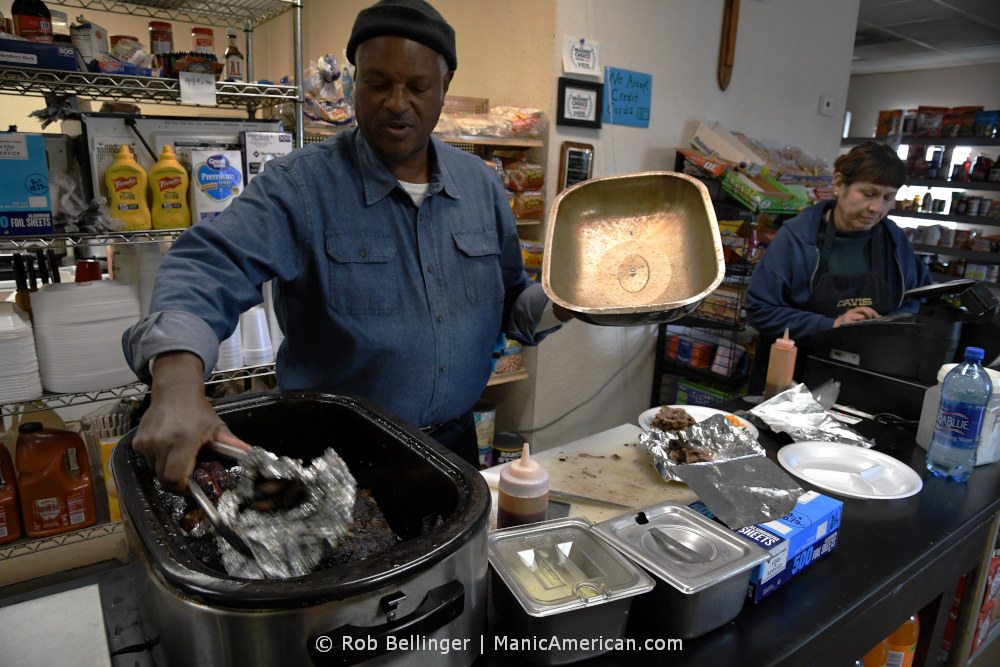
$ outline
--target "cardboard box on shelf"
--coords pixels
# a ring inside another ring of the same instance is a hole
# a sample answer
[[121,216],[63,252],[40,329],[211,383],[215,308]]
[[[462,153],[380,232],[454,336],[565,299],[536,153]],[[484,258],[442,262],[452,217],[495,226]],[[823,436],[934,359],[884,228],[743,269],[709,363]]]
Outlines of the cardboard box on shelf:
[[15,67],[25,67],[71,71],[86,71],[86,65],[75,47],[62,44],[44,44],[31,41],[0,38],[0,65]]
[[37,133],[0,132],[0,182],[6,185],[0,189],[0,236],[33,236],[53,233],[53,227],[47,163],[43,134]]
[[698,150],[690,149],[678,149],[678,152],[685,156],[685,158],[709,174],[718,178],[722,177],[728,169],[738,165],[722,158]]
[[256,132],[246,131],[241,133],[243,143],[244,167],[245,181],[248,185],[255,175],[260,173],[267,161],[291,152],[294,147],[292,132]]
[[723,182],[723,188],[738,200],[754,212],[777,213],[796,213],[809,204],[809,200],[804,196],[800,197],[789,187],[784,186],[776,180],[766,175],[751,175],[747,173],[731,170],[726,172]]
[[708,124],[701,122],[695,132],[691,141],[693,147],[711,155],[716,156],[737,165],[742,164],[764,164],[764,158],[752,150],[719,123]]
[[687,380],[678,380],[677,385],[675,403],[679,405],[698,405],[709,406],[713,404],[722,402],[734,397],[718,390]]

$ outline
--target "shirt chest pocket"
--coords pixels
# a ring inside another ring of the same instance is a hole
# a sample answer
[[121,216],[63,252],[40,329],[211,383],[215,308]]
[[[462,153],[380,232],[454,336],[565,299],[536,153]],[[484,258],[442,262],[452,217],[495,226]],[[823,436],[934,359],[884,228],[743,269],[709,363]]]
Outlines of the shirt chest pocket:
[[453,232],[453,238],[457,248],[468,299],[473,303],[488,301],[502,301],[504,292],[503,279],[500,263],[500,251],[499,244],[495,231],[491,229]]
[[396,245],[391,237],[383,235],[326,232],[326,250],[329,260],[329,284],[330,306],[338,313],[357,315],[373,315],[390,313],[396,309],[398,299]]

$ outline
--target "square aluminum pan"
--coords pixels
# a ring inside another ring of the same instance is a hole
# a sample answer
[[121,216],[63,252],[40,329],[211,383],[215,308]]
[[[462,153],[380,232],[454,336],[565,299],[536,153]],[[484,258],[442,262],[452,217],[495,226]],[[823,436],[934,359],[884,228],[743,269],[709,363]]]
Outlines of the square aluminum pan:
[[666,502],[596,525],[597,533],[656,576],[658,582],[653,592],[637,597],[631,611],[649,622],[666,636],[689,639],[703,635],[727,623],[739,614],[745,602],[747,586],[754,568],[770,557],[765,550],[687,507],[673,502]]
[[489,535],[488,544],[489,563],[520,603],[526,613],[534,617],[544,617],[590,607],[647,592],[655,585],[653,579],[619,552],[597,537],[590,522],[582,517],[570,517],[494,531]]
[[677,172],[644,172],[626,175],[604,177],[582,182],[561,192],[552,203],[546,234],[542,268],[542,287],[553,302],[569,310],[578,319],[597,325],[626,326],[673,321],[693,311],[724,279],[725,265],[718,225],[708,191],[699,180]]
[[769,558],[769,554],[762,548],[684,505],[669,501],[596,524],[595,529],[598,534],[653,574],[684,594],[694,594],[716,585],[732,577],[746,572]]

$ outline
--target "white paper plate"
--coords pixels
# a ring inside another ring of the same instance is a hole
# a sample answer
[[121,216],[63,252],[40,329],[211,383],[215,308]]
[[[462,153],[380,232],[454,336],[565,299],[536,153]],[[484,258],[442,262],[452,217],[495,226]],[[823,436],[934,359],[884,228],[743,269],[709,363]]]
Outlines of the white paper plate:
[[[671,405],[665,407],[679,408],[683,409],[689,414],[698,422],[702,421],[713,415],[719,414],[723,415],[734,416],[730,413],[717,409],[705,406],[693,405]],[[638,418],[638,423],[640,427],[647,431],[651,429],[651,424],[659,411],[660,407],[656,407],[643,411]],[[754,438],[759,438],[759,431],[754,425],[736,416],[740,423],[751,432]]]
[[789,444],[778,451],[778,462],[791,473],[816,486],[839,495],[870,499],[893,499],[906,498],[919,492],[922,487],[922,478],[909,466],[885,454],[854,445],[816,441]]

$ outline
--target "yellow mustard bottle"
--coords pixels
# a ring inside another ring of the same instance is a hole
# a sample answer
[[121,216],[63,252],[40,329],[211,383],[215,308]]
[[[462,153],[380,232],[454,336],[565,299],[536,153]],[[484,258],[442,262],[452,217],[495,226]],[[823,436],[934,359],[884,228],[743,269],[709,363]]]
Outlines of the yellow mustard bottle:
[[188,202],[189,177],[187,171],[179,162],[170,146],[165,144],[156,163],[150,170],[148,180],[151,193],[151,207],[152,228],[157,229],[173,229],[190,227],[191,217]]
[[127,145],[121,145],[115,160],[105,173],[105,181],[110,199],[109,206],[111,216],[122,220],[126,231],[151,229],[151,218],[147,198],[147,173],[136,161]]

